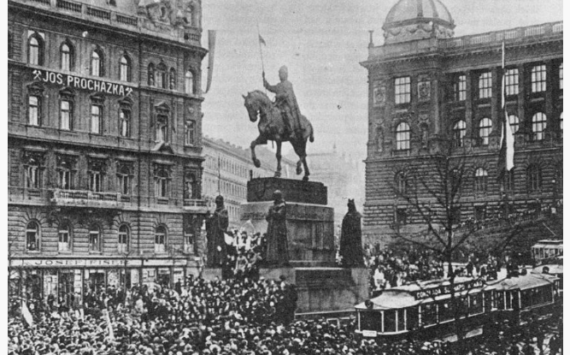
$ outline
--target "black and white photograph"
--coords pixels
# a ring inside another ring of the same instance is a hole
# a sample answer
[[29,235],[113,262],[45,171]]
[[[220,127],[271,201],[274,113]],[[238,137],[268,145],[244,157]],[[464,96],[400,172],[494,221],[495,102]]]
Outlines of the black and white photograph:
[[9,119],[4,159],[7,210],[4,266],[6,311],[2,330],[8,355],[563,355],[563,88],[563,0],[7,0],[7,64],[3,100]]

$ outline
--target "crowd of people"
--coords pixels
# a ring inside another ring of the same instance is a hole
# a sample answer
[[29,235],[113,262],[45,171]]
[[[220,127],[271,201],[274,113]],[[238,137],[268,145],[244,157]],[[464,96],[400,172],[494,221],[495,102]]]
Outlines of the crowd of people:
[[255,233],[248,233],[245,231],[234,230],[227,233],[226,247],[227,255],[225,260],[224,275],[241,278],[245,277],[254,278],[259,277],[259,268],[262,263],[267,245],[265,235],[261,235],[259,232]]

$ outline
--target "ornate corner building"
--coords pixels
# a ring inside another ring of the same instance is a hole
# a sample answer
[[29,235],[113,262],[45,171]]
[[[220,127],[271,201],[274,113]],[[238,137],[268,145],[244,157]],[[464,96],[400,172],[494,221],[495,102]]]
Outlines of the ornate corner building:
[[[425,221],[393,190],[404,188],[409,173],[422,174],[429,162],[430,151],[442,141],[453,142],[453,156],[465,158],[468,172],[463,182],[461,206],[456,212],[458,221],[481,220],[501,214],[505,200],[514,212],[539,207],[562,199],[563,50],[563,23],[558,22],[459,37],[454,37],[455,24],[445,5],[438,0],[400,0],[390,11],[383,26],[384,45],[375,46],[371,35],[368,59],[361,63],[368,71],[369,97],[369,128],[366,165],[366,199],[364,211],[364,233],[369,241],[387,241],[395,235],[394,225],[404,233],[415,233],[426,228]],[[505,81],[507,115],[515,140],[514,169],[499,179],[498,163],[501,135],[500,118],[503,114],[501,89],[503,76]],[[505,43],[505,71],[502,67],[502,47]],[[430,204],[429,197],[423,196],[425,203]]]
[[69,0],[9,0],[9,108],[8,139],[10,293],[43,299],[51,294],[67,303],[73,294],[80,296],[110,286],[128,286],[151,282],[173,284],[197,268],[201,244],[200,229],[207,204],[201,197],[202,163],[201,62],[207,52],[201,45],[201,4],[199,0],[107,0],[91,1]]

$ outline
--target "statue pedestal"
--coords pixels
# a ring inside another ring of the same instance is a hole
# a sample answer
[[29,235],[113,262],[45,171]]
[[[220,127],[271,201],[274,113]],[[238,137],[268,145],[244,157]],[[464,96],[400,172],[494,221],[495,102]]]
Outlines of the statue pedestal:
[[248,203],[241,205],[241,220],[243,224],[250,219],[256,231],[263,233],[267,230],[267,223],[265,216],[273,202],[273,192],[279,189],[282,193],[287,205],[286,216],[289,261],[292,265],[305,266],[334,266],[335,258],[334,233],[334,209],[326,206],[327,196],[327,189],[322,183],[276,178],[260,178],[248,181]]
[[325,315],[334,315],[354,312],[354,305],[366,299],[368,295],[368,270],[364,268],[338,268],[335,263],[334,226],[334,209],[326,206],[327,200],[327,188],[322,183],[276,178],[261,178],[248,181],[248,202],[241,205],[241,222],[250,220],[257,232],[265,233],[267,229],[266,215],[273,202],[273,191],[280,190],[287,205],[286,218],[289,259],[290,267],[262,267],[259,275],[269,279],[278,279],[284,275],[287,282],[296,284],[298,293],[297,316],[306,317]]

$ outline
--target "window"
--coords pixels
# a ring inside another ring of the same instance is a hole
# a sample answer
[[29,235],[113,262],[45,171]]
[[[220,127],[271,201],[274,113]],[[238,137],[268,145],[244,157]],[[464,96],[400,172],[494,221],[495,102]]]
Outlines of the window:
[[404,173],[400,172],[396,174],[395,179],[396,187],[398,192],[402,195],[406,195],[408,191],[408,182],[406,177]]
[[28,99],[28,121],[29,125],[34,126],[40,126],[40,107],[41,99],[37,96],[29,96]]
[[194,217],[191,215],[185,214],[183,219],[184,227],[183,236],[184,234],[184,252],[189,253],[193,253],[194,251]]
[[130,172],[126,166],[122,166],[119,170],[117,174],[118,182],[118,192],[122,194],[123,195],[130,195]]
[[126,55],[125,55],[121,57],[119,65],[119,79],[122,81],[131,81],[131,63],[130,58]]
[[411,102],[411,79],[412,78],[408,77],[395,78],[395,104],[405,104]]
[[58,251],[61,252],[67,252],[71,250],[71,245],[70,230],[68,223],[64,223],[59,226],[58,235]]
[[396,150],[409,150],[410,148],[410,128],[408,124],[404,122],[402,122],[397,126],[396,133]]
[[29,222],[26,228],[26,250],[29,251],[39,251],[39,244],[40,232],[38,223],[34,222]]
[[542,187],[542,174],[541,170],[539,166],[532,164],[534,165],[530,165],[527,169],[527,188],[528,192],[535,192],[539,191]]
[[537,112],[532,118],[532,140],[535,141],[542,141],[545,137],[545,132],[547,123],[547,119],[545,114],[541,112]]
[[452,88],[453,92],[453,100],[456,101],[465,101],[466,99],[466,75],[457,75],[454,79]]
[[89,231],[89,252],[100,252],[101,250],[101,240],[100,229],[96,226],[92,226]]
[[486,206],[475,206],[475,211],[474,209],[475,215],[475,220],[478,221],[482,221],[486,219]]
[[478,86],[479,99],[491,98],[492,94],[492,76],[491,72],[485,72],[479,75]]
[[156,141],[159,142],[167,142],[168,140],[168,118],[165,116],[158,116],[157,120],[156,131]]
[[164,169],[160,169],[157,174],[155,178],[155,196],[159,198],[167,198],[168,196],[168,182],[169,178],[168,173]]
[[67,162],[63,162],[58,166],[57,170],[58,186],[61,189],[68,190],[72,189],[72,171],[68,163]]
[[91,59],[91,75],[93,76],[102,77],[104,74],[103,56],[100,50],[95,50],[92,52]]
[[198,198],[198,188],[197,179],[195,174],[191,172],[186,172],[184,178],[184,198],[187,199],[193,199]]
[[512,133],[514,134],[518,132],[520,123],[519,120],[519,118],[515,115],[509,115],[508,118]]
[[147,84],[150,86],[155,86],[155,70],[153,62],[148,65],[148,71]]
[[453,130],[453,140],[456,147],[463,147],[464,145],[464,138],[466,134],[466,122],[462,120],[460,120],[454,125]]
[[124,253],[128,252],[129,238],[129,231],[128,226],[123,224],[119,227],[118,240],[118,252],[120,253]]
[[396,216],[395,214],[396,221],[395,221],[397,225],[406,225],[408,222],[407,210],[404,208],[398,208],[396,211]]
[[561,63],[559,67],[559,89],[562,90],[563,90],[564,85],[563,82],[563,63]]
[[194,145],[194,135],[195,137],[194,121],[193,123],[192,121],[187,123],[185,129],[186,129],[185,136],[185,145],[190,145],[188,146]]
[[102,107],[98,105],[91,105],[91,120],[90,131],[91,133],[100,134],[101,132],[102,111]]
[[194,76],[192,72],[193,71],[188,70],[185,75],[185,90],[186,94],[193,94],[195,93],[194,80]]
[[489,143],[489,135],[491,131],[492,127],[492,121],[488,118],[483,118],[479,123],[479,132],[480,144],[483,145],[488,145]]
[[70,101],[66,100],[61,100],[60,103],[60,129],[65,130],[71,130],[72,124],[72,105]]
[[72,46],[71,45],[67,43],[63,43],[61,46],[60,50],[60,54],[61,70],[66,71],[72,71],[74,62]]
[[546,65],[540,65],[534,66],[531,70],[531,89],[533,93],[543,92],[546,91]]
[[518,69],[507,69],[504,75],[505,85],[505,93],[507,96],[518,95],[519,93],[519,78]]
[[488,171],[482,168],[478,168],[475,173],[475,192],[478,193],[483,193],[487,191]]
[[164,63],[160,63],[157,68],[156,77],[156,86],[160,88],[166,89],[168,84],[167,79],[167,75],[166,71],[167,69]]
[[119,133],[121,137],[130,137],[130,123],[131,113],[130,111],[125,109],[121,109],[119,112]]
[[32,158],[26,167],[25,171],[26,173],[26,187],[29,189],[37,189],[41,187],[41,171],[39,163]]
[[170,90],[175,90],[176,88],[176,72],[174,68],[172,68],[170,69],[169,82],[169,86]]
[[35,33],[29,37],[28,44],[28,63],[32,65],[43,65],[44,49],[44,43],[42,38],[39,34]]
[[89,174],[89,187],[92,192],[101,192],[102,190],[102,172],[98,171],[90,171]]
[[513,192],[515,189],[515,176],[514,169],[509,170],[511,171],[504,171],[503,178],[503,184],[505,192]]
[[165,227],[161,226],[160,226],[156,228],[155,233],[155,253],[165,253],[166,251],[166,231]]

